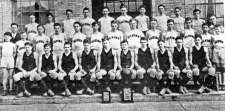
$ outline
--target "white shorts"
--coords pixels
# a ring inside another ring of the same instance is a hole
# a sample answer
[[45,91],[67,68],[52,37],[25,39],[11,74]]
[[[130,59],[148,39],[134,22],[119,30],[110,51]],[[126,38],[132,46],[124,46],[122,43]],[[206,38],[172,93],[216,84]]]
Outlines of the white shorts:
[[217,48],[219,49],[215,48],[214,47],[212,60],[217,66],[218,67],[224,67],[225,65],[225,48]]
[[1,61],[0,62],[0,67],[9,69],[13,69],[14,67],[15,62],[13,57],[2,57]]

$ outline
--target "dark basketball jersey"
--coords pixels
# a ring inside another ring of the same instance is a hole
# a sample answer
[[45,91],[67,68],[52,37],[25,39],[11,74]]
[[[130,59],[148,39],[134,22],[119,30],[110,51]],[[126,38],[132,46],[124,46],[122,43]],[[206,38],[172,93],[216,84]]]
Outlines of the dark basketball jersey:
[[194,45],[194,47],[192,47],[192,62],[193,64],[197,64],[198,65],[200,69],[204,67],[205,65],[206,67],[206,54],[204,50],[204,48],[202,45],[201,47],[198,51],[197,49]]
[[107,52],[106,53],[104,49],[103,48],[101,55],[101,68],[102,68],[108,71],[109,70],[113,69],[114,67],[114,55],[112,53],[112,49],[111,49]]
[[168,70],[169,70],[170,66],[169,57],[168,52],[166,49],[163,54],[160,52],[160,49],[157,54],[158,56],[158,60],[160,69],[165,72]]
[[97,63],[94,55],[93,50],[91,50],[89,54],[86,54],[84,50],[82,53],[81,60],[82,58],[81,63],[83,69],[88,72],[89,70],[94,68],[96,64]]
[[73,53],[71,51],[70,53],[67,57],[64,52],[62,58],[62,62],[61,66],[64,71],[66,71],[66,73],[69,73],[75,66],[75,62],[73,57]]
[[50,54],[50,55],[47,59],[44,53],[42,56],[42,65],[41,70],[44,72],[49,72],[47,71],[52,70],[56,67],[54,65],[53,54]]
[[23,61],[22,68],[27,71],[30,71],[34,69],[35,67],[36,69],[36,63],[33,52],[28,56],[27,56],[26,52],[24,52],[23,57]]
[[176,47],[174,47],[173,60],[174,65],[179,67],[181,69],[185,68],[185,57],[186,57],[184,48],[182,45],[182,48],[180,52],[178,50]]
[[121,52],[121,58],[120,56],[121,62],[121,67],[124,68],[129,68],[131,65],[131,60],[132,58],[130,50],[129,52],[128,50],[127,54],[124,54],[122,50]]
[[147,69],[151,67],[153,63],[153,60],[152,55],[150,51],[150,48],[148,48],[144,51],[140,48],[139,47],[138,53],[137,57],[138,55],[138,61],[137,61],[139,65],[145,69]]

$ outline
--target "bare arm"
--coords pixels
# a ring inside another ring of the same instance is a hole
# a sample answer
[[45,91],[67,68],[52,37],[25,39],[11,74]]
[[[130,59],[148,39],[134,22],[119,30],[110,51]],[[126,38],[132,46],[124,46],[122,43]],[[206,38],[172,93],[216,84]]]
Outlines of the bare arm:
[[62,54],[59,58],[58,68],[60,72],[66,72],[62,69],[61,64],[62,66]]
[[42,65],[42,56],[40,56],[39,59],[38,72],[43,72],[41,71]]
[[193,65],[193,61],[192,63],[193,57],[192,52],[193,52],[192,48],[190,48],[189,53],[190,53],[189,56],[190,65]]
[[131,52],[131,65],[130,69],[133,69],[134,68],[135,60],[135,56],[134,52]]
[[75,72],[78,68],[78,63],[77,56],[74,52],[73,54],[73,58],[75,63],[75,65],[74,69],[71,70],[71,72]]
[[206,59],[207,63],[211,68],[212,65],[211,60],[210,62],[208,50],[204,47],[204,50],[206,54]]
[[54,67],[53,71],[57,71],[57,58],[54,54],[53,56],[54,65],[55,69]]
[[117,55],[118,67],[120,70],[122,69],[121,64],[120,52],[121,53],[120,51]]
[[189,67],[189,63],[188,54],[188,49],[185,48],[185,59],[186,67]]
[[174,66],[172,58],[172,56],[171,52],[168,51],[169,60],[170,64],[170,65],[171,70]]
[[117,66],[118,63],[117,62],[117,57],[116,52],[113,52],[114,60],[114,69],[116,72]]

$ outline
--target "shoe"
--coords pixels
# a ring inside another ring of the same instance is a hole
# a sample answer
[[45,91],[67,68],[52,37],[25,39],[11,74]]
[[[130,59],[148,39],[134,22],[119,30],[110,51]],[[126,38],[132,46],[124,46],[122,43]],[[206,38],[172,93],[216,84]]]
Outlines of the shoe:
[[166,92],[166,88],[164,88],[158,93],[162,96],[164,96]]
[[76,94],[80,95],[83,94],[84,90],[85,89],[80,89],[82,90],[78,90],[77,89]]
[[206,87],[202,86],[198,89],[198,93],[200,94],[204,92],[205,88]]
[[7,96],[8,92],[7,94],[7,90],[3,90],[2,96]]
[[172,91],[168,88],[166,88],[166,92],[169,94],[172,94]]
[[189,92],[186,87],[183,87],[183,89],[186,94],[189,93]]
[[71,93],[69,89],[66,89],[65,92],[66,96],[71,96]]
[[17,94],[17,97],[23,97],[25,95],[23,94],[25,93],[21,92]]
[[24,92],[24,96],[29,97],[31,96],[31,93],[26,90]]
[[183,86],[180,86],[179,91],[181,94],[185,94]]
[[145,95],[147,95],[147,87],[146,86],[142,89],[142,93]]
[[150,88],[147,88],[146,92],[147,90],[147,94],[151,94],[151,92]]
[[88,94],[93,95],[94,94],[94,90],[91,90],[90,88],[86,88],[88,89],[86,90]]
[[47,97],[48,95],[48,93],[46,92],[42,94],[43,97]]
[[110,91],[111,93],[111,91],[110,87],[106,87],[106,91]]
[[52,90],[48,90],[48,94],[51,98],[52,97],[55,95],[53,91]]

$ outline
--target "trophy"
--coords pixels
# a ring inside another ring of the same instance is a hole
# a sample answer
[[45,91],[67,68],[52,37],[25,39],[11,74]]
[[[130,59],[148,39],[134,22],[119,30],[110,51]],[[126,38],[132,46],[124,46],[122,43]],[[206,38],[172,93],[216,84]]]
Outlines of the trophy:
[[102,94],[102,103],[111,103],[111,92],[109,91],[103,91]]
[[129,103],[133,102],[133,93],[131,88],[124,88],[122,91],[122,102],[126,103],[129,102]]

